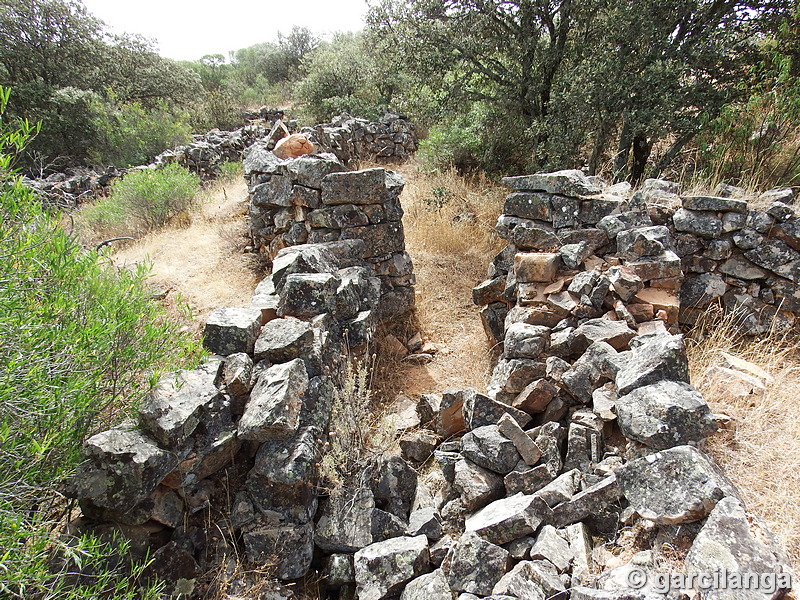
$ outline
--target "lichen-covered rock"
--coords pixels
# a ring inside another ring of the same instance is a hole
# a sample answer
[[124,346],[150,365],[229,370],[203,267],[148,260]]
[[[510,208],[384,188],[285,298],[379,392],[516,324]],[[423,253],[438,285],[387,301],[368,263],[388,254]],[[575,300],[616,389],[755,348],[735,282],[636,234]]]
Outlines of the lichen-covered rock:
[[400,600],[454,600],[455,595],[450,589],[446,577],[441,569],[437,569],[431,573],[420,576],[407,584],[400,597]]
[[386,194],[385,179],[385,171],[381,168],[373,168],[357,171],[347,171],[332,173],[325,177],[322,182],[322,202],[326,205],[353,204],[378,204],[382,202]]
[[450,589],[456,592],[465,592],[483,596],[490,595],[494,587],[509,568],[510,554],[503,548],[485,540],[475,533],[467,531],[458,541],[443,563],[442,569],[448,580]]
[[92,436],[84,444],[84,453],[90,461],[83,464],[67,484],[67,496],[89,501],[96,507],[124,513],[145,500],[179,463],[176,455],[160,447],[151,437],[135,428],[134,423],[128,422],[110,430]]
[[658,335],[642,339],[641,343],[632,346],[632,355],[623,363],[616,376],[616,382],[619,394],[624,395],[636,388],[666,380],[689,383],[689,372],[685,346],[682,336],[662,335]]
[[425,573],[429,565],[428,539],[422,535],[414,537],[400,537],[372,544],[356,552],[354,559],[354,566],[358,595],[361,600],[381,600],[398,594],[408,582]]
[[663,449],[692,442],[699,442],[716,430],[711,411],[707,403],[696,389],[687,383],[670,381],[663,381],[637,388],[626,395],[619,397],[616,402],[616,412],[620,429],[625,436],[655,448]]
[[207,318],[203,336],[203,342],[205,347],[215,354],[226,356],[236,353],[245,353],[252,354],[254,345],[260,329],[262,316],[261,311],[256,309],[234,308],[227,307],[214,310]]
[[362,489],[352,493],[343,493],[332,496],[322,503],[320,509],[320,514],[315,531],[315,542],[318,547],[327,552],[354,552],[373,543],[372,530],[372,515],[375,505],[373,495],[369,489]]
[[506,474],[515,468],[521,457],[512,441],[500,433],[497,425],[485,425],[471,430],[462,437],[462,454],[468,459],[480,466],[502,475]]
[[746,213],[748,209],[746,201],[728,197],[710,196],[684,196],[682,199],[683,208],[690,210],[697,211],[729,212]]
[[550,525],[544,525],[537,535],[533,544],[530,550],[530,558],[534,560],[539,559],[548,561],[556,567],[559,572],[564,573],[569,567],[573,558],[568,541],[559,535],[554,527]]
[[[747,513],[741,501],[732,497],[727,497],[718,502],[695,539],[685,561],[685,570],[689,573],[713,573],[725,570],[732,575],[757,574],[760,582],[770,578],[774,584],[773,589],[743,586],[738,589],[726,586],[702,590],[703,597],[713,600],[775,600],[791,589],[791,569],[788,558],[779,541],[762,520]],[[701,591],[699,581],[694,589]]]
[[479,466],[464,458],[454,461],[453,487],[460,495],[467,510],[475,511],[485,506],[492,501],[502,497],[504,493],[503,478],[495,473]]
[[552,221],[552,213],[550,201],[550,195],[546,193],[516,192],[507,196],[505,200],[503,212],[505,214],[527,219],[543,221]]
[[597,184],[592,182],[581,170],[563,170],[555,172],[503,178],[502,183],[516,190],[529,191],[540,191],[572,197],[599,194],[602,190]]
[[303,402],[303,395],[308,391],[309,379],[303,360],[298,358],[290,362],[274,365],[259,375],[238,426],[239,436],[243,440],[266,441],[272,439],[284,439],[290,437],[299,428],[299,417]]
[[333,310],[334,306],[333,300],[341,282],[338,276],[331,273],[298,273],[287,275],[284,280],[277,309],[278,316],[291,316],[303,319],[310,319],[316,316]]
[[681,207],[673,216],[673,222],[676,230],[691,233],[706,238],[714,238],[719,236],[722,231],[722,221],[713,213],[692,211]]
[[288,362],[311,350],[314,338],[313,330],[308,322],[291,317],[272,319],[264,325],[254,347],[254,354],[257,361],[266,359],[273,363]]
[[513,407],[493,399],[472,389],[464,390],[463,415],[466,428],[470,430],[483,426],[496,424],[504,414],[509,414],[523,427],[531,421],[531,416],[524,412]]
[[662,524],[676,524],[699,520],[707,516],[718,502],[727,496],[738,497],[738,491],[708,456],[690,446],[678,446],[628,462],[615,471],[620,488],[633,509],[644,518]]
[[560,254],[554,253],[518,253],[514,259],[514,274],[517,281],[521,283],[534,283],[541,282],[548,283],[553,281],[557,273],[561,263]]
[[277,525],[268,523],[247,528],[243,533],[243,539],[248,560],[254,563],[264,563],[269,562],[275,566],[277,577],[282,580],[293,580],[304,576],[310,568],[314,550],[314,537],[313,524],[309,523],[298,525],[291,524]]
[[466,532],[475,532],[483,538],[495,544],[501,545],[533,533],[540,525],[541,519],[536,512],[535,496],[518,493],[512,496],[493,502],[467,519],[465,524]]
[[226,400],[215,384],[223,361],[218,359],[212,359],[197,369],[191,370],[182,370],[163,377],[147,395],[140,408],[140,417],[149,432],[160,442],[170,448],[179,448],[203,421],[207,428],[214,422],[213,415],[225,411]]
[[505,331],[504,349],[504,353],[507,358],[535,359],[548,349],[550,338],[550,329],[546,327],[531,325],[524,323],[515,323]]

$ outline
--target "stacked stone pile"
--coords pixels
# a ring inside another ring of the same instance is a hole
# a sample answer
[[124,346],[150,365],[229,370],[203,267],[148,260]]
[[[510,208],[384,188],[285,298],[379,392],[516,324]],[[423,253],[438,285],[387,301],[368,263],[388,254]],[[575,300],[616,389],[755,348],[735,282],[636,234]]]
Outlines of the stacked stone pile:
[[387,113],[376,122],[372,122],[345,114],[333,118],[331,123],[318,125],[312,128],[306,128],[302,130],[315,144],[319,150],[335,154],[342,162],[347,163],[354,160],[372,160],[383,163],[403,162],[418,150],[418,140],[415,125],[400,115],[393,113]]
[[64,210],[71,210],[79,206],[82,202],[108,193],[111,182],[116,178],[124,174],[124,170],[109,167],[102,172],[87,168],[71,169],[64,172],[53,173],[46,177],[37,179],[23,178],[23,183],[48,204]]
[[[335,385],[341,388],[347,355],[363,354],[372,342],[380,301],[381,282],[363,256],[367,253],[364,240],[354,239],[285,249],[275,258],[273,273],[258,286],[250,309],[220,308],[208,316],[204,344],[215,354],[197,369],[177,372],[164,377],[141,404],[138,421],[130,421],[88,439],[84,449],[87,459],[68,487],[69,496],[79,499],[84,516],[79,526],[101,534],[114,529],[137,541],[133,551],[152,553],[155,574],[184,586],[224,555],[236,554],[225,540],[240,537],[247,559],[256,564],[271,563],[278,578],[295,580],[308,572],[314,552],[321,452],[326,442]],[[376,475],[398,468],[392,458],[376,467]],[[231,506],[209,527],[207,522],[228,501]]]
[[362,239],[366,242],[365,258],[373,267],[382,284],[381,305],[387,314],[397,315],[410,310],[414,303],[414,283],[413,266],[405,248],[402,220],[403,212],[399,197],[404,185],[403,179],[395,173],[378,168],[347,172],[342,162],[333,155],[327,153],[308,155],[295,159],[281,160],[259,142],[248,150],[244,160],[245,176],[249,184],[251,229],[254,246],[269,257],[275,256],[281,249],[300,244]]

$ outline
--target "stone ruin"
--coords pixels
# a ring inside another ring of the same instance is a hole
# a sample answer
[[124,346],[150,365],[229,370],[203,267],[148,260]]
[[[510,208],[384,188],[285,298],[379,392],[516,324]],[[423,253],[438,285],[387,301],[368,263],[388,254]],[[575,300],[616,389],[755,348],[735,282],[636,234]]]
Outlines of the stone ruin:
[[[194,135],[191,143],[168,150],[157,156],[151,164],[125,169],[110,167],[101,172],[86,168],[71,169],[36,179],[24,178],[25,184],[50,204],[65,209],[74,209],[83,202],[108,194],[111,182],[131,171],[142,169],[154,169],[170,163],[178,163],[205,180],[215,179],[223,163],[241,161],[246,150],[256,143],[262,148],[272,150],[280,139],[286,135],[299,132],[296,120],[287,120],[283,111],[263,108],[248,115],[254,120],[250,124],[232,131],[213,130],[201,135]],[[332,152],[345,165],[357,161],[372,161],[384,163],[403,162],[417,150],[418,141],[414,124],[397,114],[389,113],[375,122],[343,115],[334,118],[332,122],[301,130],[321,152]]]
[[[763,521],[748,513],[737,489],[698,445],[724,424],[690,382],[684,339],[675,331],[683,313],[672,298],[690,298],[704,273],[683,279],[684,268],[697,263],[676,244],[686,221],[653,224],[651,214],[666,214],[641,195],[627,201],[575,171],[506,179],[512,189],[497,229],[511,243],[489,266],[489,279],[473,291],[489,336],[503,347],[487,390],[455,389],[420,396],[415,408],[419,427],[399,438],[400,455],[379,455],[353,494],[325,496],[319,480],[335,387],[341,386],[347,355],[369,349],[378,323],[407,314],[413,305],[384,302],[397,288],[378,260],[381,222],[363,226],[362,219],[397,199],[403,186],[395,175],[377,170],[346,172],[333,156],[308,156],[284,162],[255,147],[246,160],[253,207],[291,228],[301,224],[309,237],[317,229],[312,212],[347,219],[312,241],[287,238],[271,249],[273,271],[257,288],[250,309],[220,308],[208,318],[204,342],[215,355],[199,368],[166,376],[142,403],[138,419],[88,439],[85,446],[87,460],[67,492],[81,502],[83,530],[120,530],[135,541],[134,549],[155,551],[152,571],[185,591],[206,567],[225,568],[237,552],[283,581],[318,580],[326,597],[367,600],[495,599],[654,600],[688,594],[711,598],[780,598],[791,585],[789,559]],[[658,573],[665,571],[773,575],[773,589],[702,589],[697,579],[686,589],[658,589]],[[691,196],[682,202],[690,217],[701,207],[739,206]],[[660,550],[670,543],[688,550],[665,566]],[[627,545],[639,552],[615,562],[608,548]],[[290,587],[258,597],[293,596]],[[251,597],[246,587],[232,591],[230,598]]]

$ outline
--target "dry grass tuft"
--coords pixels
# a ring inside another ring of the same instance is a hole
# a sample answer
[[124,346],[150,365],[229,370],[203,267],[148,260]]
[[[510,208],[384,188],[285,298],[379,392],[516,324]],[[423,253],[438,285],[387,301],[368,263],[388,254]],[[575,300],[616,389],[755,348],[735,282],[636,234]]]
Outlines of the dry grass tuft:
[[707,443],[707,449],[739,488],[750,511],[766,519],[772,530],[781,538],[794,564],[800,564],[800,357],[796,335],[772,334],[756,339],[742,337],[732,317],[719,315],[719,311],[710,311],[689,335],[688,346],[692,380],[697,384],[709,366],[720,365],[722,351],[732,354],[759,366],[773,377],[763,398],[737,398],[724,390],[700,387],[713,411],[733,417],[734,427],[711,438]]

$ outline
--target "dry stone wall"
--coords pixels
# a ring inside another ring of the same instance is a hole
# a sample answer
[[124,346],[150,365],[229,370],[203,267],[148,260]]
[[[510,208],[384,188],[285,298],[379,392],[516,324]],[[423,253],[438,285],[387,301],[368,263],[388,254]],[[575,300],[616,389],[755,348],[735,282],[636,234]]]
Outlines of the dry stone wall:
[[[399,439],[401,454],[376,456],[350,493],[320,497],[318,467],[326,441],[335,387],[341,385],[346,347],[357,354],[370,346],[386,293],[394,293],[375,267],[381,236],[344,237],[349,227],[322,227],[336,232],[336,239],[276,248],[271,273],[257,289],[250,309],[219,309],[207,321],[205,343],[216,355],[200,367],[164,378],[143,403],[138,419],[87,440],[87,460],[68,491],[80,501],[87,530],[118,529],[155,551],[157,573],[184,586],[218,558],[238,551],[256,566],[269,564],[278,579],[294,582],[316,571],[327,596],[368,600],[474,600],[479,597],[531,599],[650,600],[688,595],[734,600],[778,599],[792,586],[786,554],[763,521],[748,512],[737,488],[702,450],[702,441],[725,423],[690,382],[684,338],[677,332],[688,255],[680,256],[675,225],[653,223],[652,214],[667,214],[615,189],[601,193],[599,182],[574,171],[507,179],[513,189],[497,228],[511,243],[489,266],[489,279],[473,290],[489,335],[503,346],[487,390],[451,389],[418,398],[415,428]],[[281,163],[256,149],[247,159],[252,195],[275,199],[316,197],[318,204],[266,204],[271,218],[305,208],[304,225],[313,211],[350,205],[366,215],[396,193],[394,176],[372,170],[346,172],[335,157],[318,155]],[[656,590],[654,584],[663,580],[659,552],[665,544],[685,545],[683,564],[670,572],[754,574],[762,586],[706,590],[696,577],[682,589]],[[640,549],[629,561],[610,556],[613,549]],[[337,192],[348,194],[348,203],[330,202]],[[298,185],[315,193],[293,193]]]
[[381,283],[381,320],[407,312],[414,306],[414,278],[412,261],[406,252],[400,198],[405,183],[397,173],[378,168],[347,172],[343,163],[333,154],[325,153],[308,155],[295,159],[281,160],[260,143],[249,148],[244,161],[245,174],[250,190],[250,220],[253,243],[260,253],[272,258],[284,248],[296,245],[360,239],[365,241],[365,260],[371,264]]

